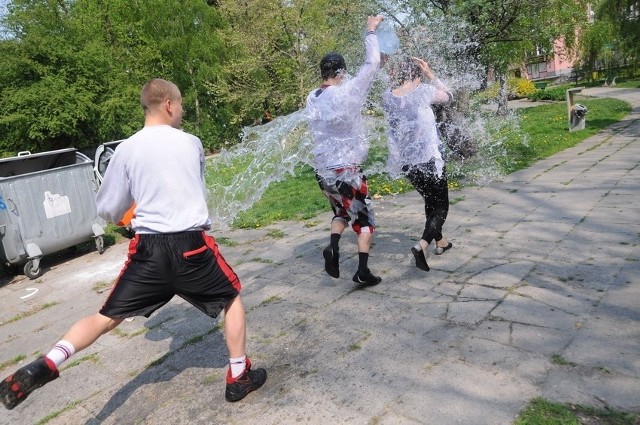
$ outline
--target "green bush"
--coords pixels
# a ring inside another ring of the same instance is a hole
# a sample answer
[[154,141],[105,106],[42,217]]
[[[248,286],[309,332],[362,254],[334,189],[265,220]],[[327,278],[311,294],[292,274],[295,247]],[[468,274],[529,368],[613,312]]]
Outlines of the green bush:
[[562,87],[556,87],[552,88],[548,88],[544,90],[537,90],[527,96],[530,101],[550,100],[551,101],[564,101],[566,98],[566,88]]

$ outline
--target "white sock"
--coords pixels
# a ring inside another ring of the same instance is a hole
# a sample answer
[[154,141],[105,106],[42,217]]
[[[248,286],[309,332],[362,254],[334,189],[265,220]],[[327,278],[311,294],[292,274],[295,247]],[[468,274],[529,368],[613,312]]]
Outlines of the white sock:
[[431,243],[427,243],[425,240],[421,239],[418,244],[419,250],[420,248],[423,252],[425,259],[428,259],[430,254],[430,248],[429,250],[430,244]]
[[49,359],[55,364],[57,368],[65,361],[71,357],[75,353],[75,349],[73,345],[69,342],[65,340],[60,340],[51,350],[46,356]]
[[243,374],[246,368],[246,355],[238,358],[231,358],[229,359],[231,374],[232,378],[236,378]]

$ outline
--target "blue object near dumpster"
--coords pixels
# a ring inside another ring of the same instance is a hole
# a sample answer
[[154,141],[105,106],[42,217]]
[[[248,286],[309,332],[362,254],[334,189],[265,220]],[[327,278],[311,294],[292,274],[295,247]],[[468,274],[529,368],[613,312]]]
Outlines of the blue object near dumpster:
[[43,274],[39,262],[43,256],[94,239],[98,253],[104,253],[104,221],[98,218],[95,200],[98,184],[93,169],[93,161],[75,149],[70,148],[35,154],[23,151],[15,157],[0,159],[0,262],[6,267],[24,265],[24,273],[32,280]]

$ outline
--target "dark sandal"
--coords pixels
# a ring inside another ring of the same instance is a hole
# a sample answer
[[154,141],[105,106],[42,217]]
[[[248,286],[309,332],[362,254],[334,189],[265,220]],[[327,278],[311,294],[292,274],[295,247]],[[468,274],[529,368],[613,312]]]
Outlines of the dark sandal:
[[442,254],[448,250],[453,246],[451,242],[449,242],[447,246],[443,247],[436,246],[435,250],[434,248],[434,252],[436,255],[440,255]]

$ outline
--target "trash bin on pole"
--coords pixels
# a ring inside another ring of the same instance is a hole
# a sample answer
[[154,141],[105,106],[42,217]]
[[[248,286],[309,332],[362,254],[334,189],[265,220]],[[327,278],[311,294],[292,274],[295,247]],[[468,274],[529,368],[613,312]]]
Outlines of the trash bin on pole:
[[570,131],[583,130],[585,127],[585,117],[588,111],[587,107],[581,104],[574,104],[571,113],[570,127]]
[[24,273],[32,280],[43,274],[39,262],[43,256],[94,239],[98,252],[102,254],[104,250],[104,221],[98,218],[95,200],[98,187],[91,159],[73,148],[34,154],[22,152],[15,157],[0,159],[0,260],[5,267],[24,265]]
[[585,87],[578,87],[566,90],[566,99],[567,105],[568,119],[569,131],[571,132],[579,130],[583,130],[585,127],[585,116],[587,113],[587,108],[583,105],[575,103],[574,96],[582,91]]

